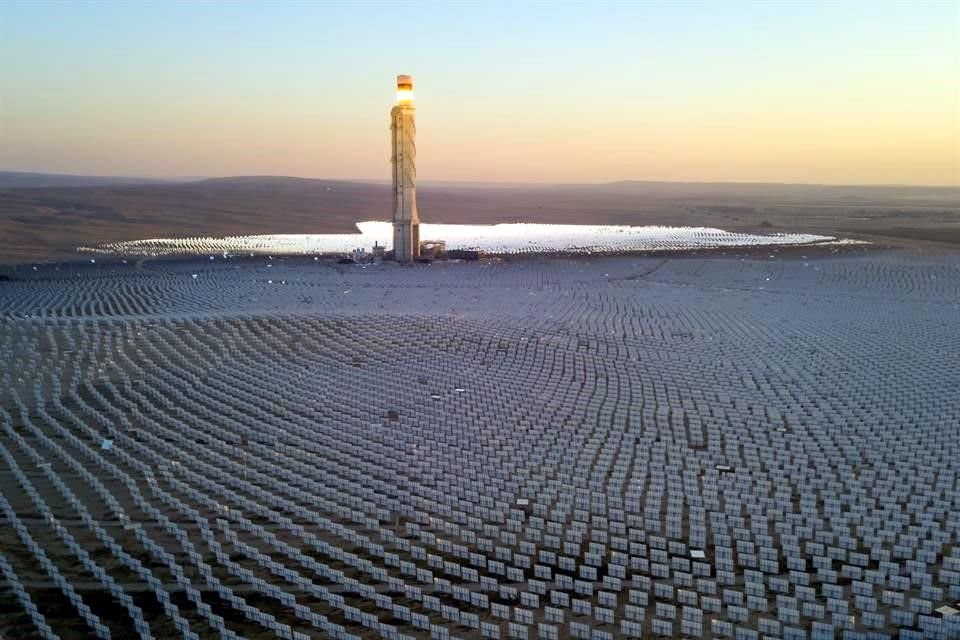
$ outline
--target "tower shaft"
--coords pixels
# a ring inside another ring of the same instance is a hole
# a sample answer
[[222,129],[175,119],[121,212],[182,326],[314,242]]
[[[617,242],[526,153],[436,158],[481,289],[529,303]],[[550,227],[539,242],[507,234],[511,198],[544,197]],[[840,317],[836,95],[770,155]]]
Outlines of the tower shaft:
[[[394,258],[400,262],[410,262],[419,256],[419,219],[416,202],[416,182],[415,109],[411,98],[407,99],[402,98],[391,110],[392,154],[394,209],[393,215],[394,233]],[[405,91],[412,93],[412,80],[407,76],[398,76],[398,93]]]

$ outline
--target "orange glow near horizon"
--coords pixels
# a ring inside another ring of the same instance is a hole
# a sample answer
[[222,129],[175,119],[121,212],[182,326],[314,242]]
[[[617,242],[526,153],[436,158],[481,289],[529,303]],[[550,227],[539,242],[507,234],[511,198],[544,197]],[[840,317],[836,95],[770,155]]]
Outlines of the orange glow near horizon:
[[[418,178],[423,181],[590,183],[637,180],[867,184],[960,185],[960,4],[941,0],[798,3],[715,2],[561,3],[415,3],[398,12],[373,10],[370,3],[48,3],[0,3],[0,88],[0,170],[155,177],[278,175],[336,179],[389,179],[389,135],[385,127],[393,103],[413,105],[416,79]],[[317,38],[317,24],[329,27],[324,38]],[[392,94],[400,77],[412,81]]]

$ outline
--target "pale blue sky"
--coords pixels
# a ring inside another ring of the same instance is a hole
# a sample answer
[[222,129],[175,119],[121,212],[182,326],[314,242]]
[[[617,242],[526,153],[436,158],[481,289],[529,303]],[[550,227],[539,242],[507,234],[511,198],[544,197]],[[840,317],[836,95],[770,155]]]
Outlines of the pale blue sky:
[[614,3],[42,2],[7,2],[0,7],[0,169],[159,175],[287,174],[323,177],[386,178],[386,121],[395,73],[412,73],[416,79],[421,177],[432,179],[582,181],[627,179],[752,180],[847,182],[957,183],[960,151],[960,2],[618,2]]

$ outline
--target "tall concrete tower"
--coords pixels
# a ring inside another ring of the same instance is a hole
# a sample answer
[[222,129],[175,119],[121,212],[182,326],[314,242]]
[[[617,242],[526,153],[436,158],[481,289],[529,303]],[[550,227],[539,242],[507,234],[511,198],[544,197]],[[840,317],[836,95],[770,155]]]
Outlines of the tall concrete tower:
[[410,75],[397,75],[397,104],[391,109],[392,154],[394,209],[393,217],[394,231],[394,241],[393,246],[395,259],[400,262],[409,263],[419,256],[419,219],[416,202],[415,181],[416,183],[415,110],[413,102],[413,81]]

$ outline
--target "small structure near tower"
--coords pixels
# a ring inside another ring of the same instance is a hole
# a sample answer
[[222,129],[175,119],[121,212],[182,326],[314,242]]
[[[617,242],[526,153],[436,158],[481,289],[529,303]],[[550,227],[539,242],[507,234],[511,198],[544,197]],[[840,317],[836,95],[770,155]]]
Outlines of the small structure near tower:
[[425,240],[420,242],[420,258],[441,259],[446,257],[446,242],[442,240]]
[[420,252],[419,231],[419,219],[416,202],[415,182],[416,184],[415,109],[413,102],[413,78],[407,75],[397,75],[397,104],[391,109],[392,154],[394,209],[393,216],[394,234],[393,251],[395,260],[402,263],[410,263],[418,257]]

